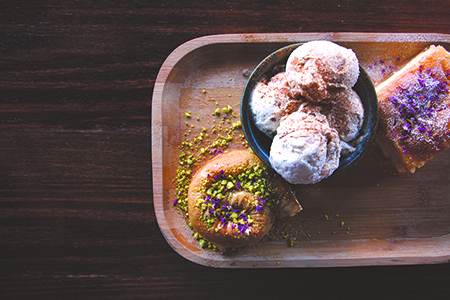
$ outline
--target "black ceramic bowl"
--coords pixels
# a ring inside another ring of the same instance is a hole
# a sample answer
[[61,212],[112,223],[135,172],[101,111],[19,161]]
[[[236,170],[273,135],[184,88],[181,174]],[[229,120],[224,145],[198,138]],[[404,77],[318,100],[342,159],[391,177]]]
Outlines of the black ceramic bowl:
[[[272,139],[256,128],[249,103],[249,99],[253,89],[257,82],[265,75],[270,74],[277,65],[284,65],[292,51],[302,44],[302,43],[287,46],[274,52],[267,57],[257,66],[249,77],[242,94],[241,105],[241,120],[245,136],[251,148],[254,152],[266,165],[271,166],[269,158]],[[367,150],[373,141],[376,131],[378,123],[378,101],[375,89],[373,83],[364,69],[360,65],[360,74],[356,84],[353,88],[359,96],[363,105],[365,114],[363,124],[360,133],[360,142],[357,146],[355,151],[345,157],[341,157],[339,166],[332,175],[340,173],[356,162]]]

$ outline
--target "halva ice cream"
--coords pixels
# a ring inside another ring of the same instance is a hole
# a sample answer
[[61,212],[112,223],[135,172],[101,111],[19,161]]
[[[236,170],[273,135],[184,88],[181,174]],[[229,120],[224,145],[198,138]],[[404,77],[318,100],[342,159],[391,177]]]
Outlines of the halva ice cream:
[[332,96],[334,90],[342,88],[351,88],[357,81],[359,74],[359,66],[357,58],[353,51],[328,41],[313,41],[304,44],[293,51],[289,57],[286,66],[286,70],[289,83],[295,94],[299,94],[307,98],[309,101],[318,102],[325,100]]
[[284,179],[293,184],[305,184],[316,183],[332,174],[335,169],[339,166],[340,148],[340,141],[339,136],[336,130],[330,127],[326,117],[317,111],[309,110],[303,105],[300,110],[284,117],[278,128],[277,133],[273,140],[270,153],[270,159],[272,166]]
[[257,128],[270,137],[274,136],[283,116],[291,113],[297,110],[301,102],[294,99],[290,96],[290,86],[287,80],[285,71],[274,76],[267,82],[266,80],[258,82],[255,87],[250,98],[250,103]]
[[329,176],[338,168],[341,155],[347,155],[353,151],[364,119],[364,110],[360,98],[352,88],[355,84],[359,76],[359,66],[357,58],[353,51],[328,41],[313,41],[301,45],[292,52],[287,61],[285,70],[269,79],[265,79],[256,85],[249,101],[256,127],[273,139],[270,151],[270,161],[274,169],[286,180],[292,184],[311,184],[316,183]]

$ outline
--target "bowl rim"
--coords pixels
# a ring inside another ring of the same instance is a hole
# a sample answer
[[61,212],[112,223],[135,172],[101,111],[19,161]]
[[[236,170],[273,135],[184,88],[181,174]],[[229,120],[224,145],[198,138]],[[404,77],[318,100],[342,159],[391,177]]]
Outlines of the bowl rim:
[[[297,47],[308,42],[301,42],[288,45],[276,50],[264,58],[254,69],[248,78],[243,90],[241,100],[240,114],[243,132],[246,139],[250,147],[257,156],[262,161],[269,167],[273,169],[270,162],[270,144],[268,152],[262,143],[271,143],[272,139],[257,129],[254,123],[249,101],[251,93],[257,82],[270,70],[277,64],[282,64]],[[361,140],[357,145],[355,150],[347,156],[340,158],[339,167],[328,178],[343,172],[356,163],[367,151],[374,140],[378,125],[378,118],[379,112],[378,99],[374,85],[364,68],[359,63],[359,69],[360,73],[356,84],[352,87],[357,93],[361,99],[364,109],[364,121],[358,136]],[[262,139],[262,142],[258,142],[257,139]]]

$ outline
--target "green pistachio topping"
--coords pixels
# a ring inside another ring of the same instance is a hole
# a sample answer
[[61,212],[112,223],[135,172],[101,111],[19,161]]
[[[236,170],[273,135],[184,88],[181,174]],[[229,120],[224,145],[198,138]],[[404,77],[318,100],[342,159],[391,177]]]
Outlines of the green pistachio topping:
[[[219,227],[227,226],[230,222],[232,227],[236,225],[242,234],[248,234],[248,230],[253,226],[254,221],[251,215],[256,212],[260,212],[265,204],[270,207],[276,203],[277,199],[277,189],[273,187],[267,169],[258,165],[251,165],[241,169],[238,176],[233,176],[223,171],[215,175],[209,175],[203,180],[203,184],[200,191],[203,197],[198,199],[197,205],[202,211],[202,215],[201,220],[208,226],[216,226],[219,221]],[[255,208],[250,211],[242,208],[232,206],[223,201],[229,194],[237,191],[246,191],[256,195],[253,205]]]

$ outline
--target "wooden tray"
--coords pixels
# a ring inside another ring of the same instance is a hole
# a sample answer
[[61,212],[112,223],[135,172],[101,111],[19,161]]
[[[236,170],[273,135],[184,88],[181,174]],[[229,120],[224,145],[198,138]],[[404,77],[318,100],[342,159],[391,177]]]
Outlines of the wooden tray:
[[[154,90],[152,106],[152,147],[154,203],[157,220],[163,234],[174,250],[187,259],[202,265],[219,267],[317,267],[418,264],[444,263],[450,260],[450,151],[445,152],[425,165],[414,174],[397,175],[378,153],[376,145],[354,166],[345,172],[315,185],[294,187],[297,195],[304,208],[297,216],[276,224],[272,239],[267,237],[257,244],[238,252],[225,255],[206,249],[201,249],[182,216],[172,205],[175,198],[174,180],[178,166],[179,146],[184,139],[188,121],[194,132],[204,126],[211,127],[211,111],[230,104],[238,115],[241,93],[247,78],[242,75],[244,69],[252,70],[262,59],[273,51],[291,43],[320,39],[331,40],[354,50],[363,66],[376,84],[383,80],[429,44],[440,44],[450,50],[450,35],[436,34],[323,33],[296,33],[292,34],[249,34],[208,36],[192,40],[180,46],[165,61],[158,75]],[[295,244],[289,247],[286,239],[295,240]],[[243,147],[240,142],[233,142],[232,147]],[[191,111],[192,117],[188,120],[184,114]]]

